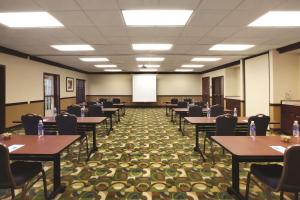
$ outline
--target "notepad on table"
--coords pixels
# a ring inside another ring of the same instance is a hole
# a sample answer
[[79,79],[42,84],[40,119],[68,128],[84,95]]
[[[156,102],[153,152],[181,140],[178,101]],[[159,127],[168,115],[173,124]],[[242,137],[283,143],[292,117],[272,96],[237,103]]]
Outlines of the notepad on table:
[[12,145],[8,147],[10,153],[11,152],[12,152],[24,146],[23,144],[14,144],[16,145]]
[[280,151],[278,152],[284,153],[286,148],[282,146],[269,146],[272,148],[277,151]]

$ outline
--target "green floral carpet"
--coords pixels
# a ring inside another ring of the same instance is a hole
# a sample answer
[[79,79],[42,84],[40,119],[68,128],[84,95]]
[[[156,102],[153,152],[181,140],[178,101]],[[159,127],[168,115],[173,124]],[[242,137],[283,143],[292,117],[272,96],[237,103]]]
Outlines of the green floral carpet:
[[[203,162],[198,153],[193,151],[194,143],[194,126],[187,124],[185,137],[178,130],[178,124],[170,123],[170,118],[165,116],[165,109],[127,109],[126,115],[121,118],[121,122],[114,124],[114,129],[109,136],[105,136],[104,125],[97,128],[98,133],[97,140],[98,150],[87,163],[83,161],[77,162],[78,144],[71,145],[69,152],[65,151],[62,155],[62,183],[66,186],[66,190],[63,194],[59,194],[55,199],[105,199],[154,200],[158,199],[175,200],[234,199],[225,191],[231,183],[231,155],[223,152],[216,144],[215,152],[216,164],[212,164],[209,144],[206,151],[207,161]],[[26,199],[43,199],[42,181],[38,181],[27,194]],[[252,183],[250,199],[267,199],[266,193]],[[244,193],[247,173],[250,165],[242,164],[240,168],[240,185],[242,193]],[[52,191],[52,163],[44,163],[47,176],[48,189]],[[0,199],[8,199],[9,191],[0,189]],[[278,199],[278,193],[272,193],[271,199]],[[81,158],[85,158],[85,153],[83,149]],[[90,134],[89,141],[91,146],[92,139]],[[16,190],[17,195],[21,192]],[[200,142],[202,148],[202,138]],[[18,133],[23,132],[19,129]]]

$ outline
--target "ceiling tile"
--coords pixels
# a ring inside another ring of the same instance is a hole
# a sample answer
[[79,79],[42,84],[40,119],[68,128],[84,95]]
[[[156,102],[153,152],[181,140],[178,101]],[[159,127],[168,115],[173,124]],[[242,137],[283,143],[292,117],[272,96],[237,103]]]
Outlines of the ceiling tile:
[[196,10],[188,24],[190,26],[200,26],[211,27],[216,25],[231,11],[227,10],[217,10],[219,11],[213,10]]
[[81,7],[85,10],[119,10],[118,4],[117,0],[76,0]]
[[13,11],[39,11],[41,10],[40,6],[35,3],[31,0],[1,0],[0,3],[0,11],[6,12]]
[[62,23],[66,26],[85,26],[92,25],[92,23],[89,19],[84,13],[85,12],[79,11],[58,11],[50,13],[55,17]]
[[204,1],[200,4],[199,8],[202,9],[216,10],[219,9],[228,9],[230,10],[235,8],[243,1],[241,0],[209,0],[202,0]]
[[34,0],[37,4],[41,6],[43,9],[53,11],[65,11],[76,10],[80,10],[80,8],[77,3],[73,0]]
[[92,44],[106,44],[106,41],[100,32],[101,31],[98,31],[96,27],[92,26],[73,26],[67,28],[71,31],[81,39],[87,43]]
[[120,11],[108,11],[104,10],[106,11],[87,11],[86,13],[90,18],[93,22],[94,24],[100,27],[106,27],[104,26],[113,27],[115,26],[120,27],[125,25]]

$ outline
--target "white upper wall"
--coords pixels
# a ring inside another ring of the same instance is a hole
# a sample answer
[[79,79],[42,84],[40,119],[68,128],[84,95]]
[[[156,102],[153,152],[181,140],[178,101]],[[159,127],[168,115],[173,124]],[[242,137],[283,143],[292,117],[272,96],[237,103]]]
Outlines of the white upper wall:
[[6,54],[0,53],[0,64],[5,65],[6,77],[6,103],[12,103],[28,101],[43,100],[43,73],[51,73],[60,75],[60,97],[72,97],[76,96],[76,82],[74,88],[74,92],[66,92],[66,77],[73,77],[75,82],[77,78],[86,80],[86,88],[87,86],[87,75],[85,74],[69,70],[30,60]]

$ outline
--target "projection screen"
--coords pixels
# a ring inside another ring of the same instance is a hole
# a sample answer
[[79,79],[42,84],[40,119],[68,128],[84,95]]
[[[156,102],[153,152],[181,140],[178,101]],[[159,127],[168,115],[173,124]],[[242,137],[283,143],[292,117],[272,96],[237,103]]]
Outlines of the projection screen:
[[133,94],[132,101],[135,102],[155,102],[157,101],[156,90],[156,75],[154,74],[137,74],[132,76],[132,96]]

